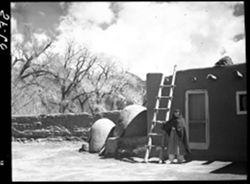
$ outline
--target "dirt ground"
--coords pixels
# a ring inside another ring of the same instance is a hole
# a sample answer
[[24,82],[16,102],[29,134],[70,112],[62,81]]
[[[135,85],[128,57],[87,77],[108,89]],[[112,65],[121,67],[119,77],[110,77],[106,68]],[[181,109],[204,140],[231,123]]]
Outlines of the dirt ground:
[[193,160],[183,164],[160,164],[156,163],[156,159],[152,158],[149,164],[142,163],[142,159],[138,158],[119,160],[112,158],[101,158],[96,154],[91,154],[87,152],[77,152],[83,143],[79,142],[66,141],[60,142],[46,142],[30,142],[26,143],[12,142],[12,181],[139,181],[174,180],[246,180],[247,176],[246,171],[246,163],[237,163],[217,161],[203,161]]

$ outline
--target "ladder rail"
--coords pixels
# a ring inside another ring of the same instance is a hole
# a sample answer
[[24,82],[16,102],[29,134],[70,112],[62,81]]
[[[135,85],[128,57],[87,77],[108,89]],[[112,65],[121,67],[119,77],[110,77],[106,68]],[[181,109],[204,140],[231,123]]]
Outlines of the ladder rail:
[[[177,65],[174,65],[173,73],[172,78],[171,85],[164,85],[165,79],[164,75],[162,76],[159,88],[158,87],[158,92],[156,100],[156,102],[153,114],[153,118],[151,122],[150,130],[148,132],[148,142],[144,159],[144,160],[147,164],[151,150],[152,146],[152,136],[154,135],[158,135],[157,133],[153,133],[153,130],[157,122],[160,123],[165,122],[169,120],[170,113],[173,96],[173,89],[175,86],[176,69]],[[167,99],[168,99],[168,103],[167,108],[159,108],[160,102],[160,100],[162,96],[162,91],[163,87],[170,87],[169,95]],[[160,160],[158,161],[162,162],[163,158],[164,141],[165,137],[165,133],[162,134],[158,136],[162,136],[161,142],[161,146],[160,155],[159,154]],[[159,111],[160,110],[164,110],[162,109],[166,110],[165,119],[165,121],[161,121],[157,120],[157,115]]]
[[[172,98],[169,102],[168,100],[168,106],[167,107],[169,110],[166,114],[165,120],[168,121],[170,116],[171,107],[172,103]],[[174,85],[175,83],[176,73],[176,69],[177,65],[174,65],[174,67],[173,72],[171,85]],[[169,96],[173,97],[173,90],[175,89],[171,88],[170,87],[170,91]]]
[[[156,99],[156,103],[155,108],[159,108],[160,102],[160,100],[158,99]],[[161,96],[162,95],[162,91],[160,87],[158,90],[158,95],[156,96]],[[156,121],[157,115],[158,112],[157,112],[155,113],[154,113],[153,117],[153,121]],[[162,76],[160,84],[161,85],[165,84],[164,83],[164,77]]]
[[[149,137],[148,135],[148,142],[146,150],[145,157],[144,159],[147,164],[149,156],[149,155],[151,151],[152,142],[152,138],[150,134],[151,134],[156,124],[155,121],[156,123],[158,111],[154,111],[153,116],[153,120],[151,124],[150,129],[148,133]],[[157,97],[156,102],[155,108],[159,108],[160,102],[160,98],[159,100]],[[162,88],[159,88],[158,91],[157,96],[161,96],[162,94]],[[161,79],[160,85],[161,87],[164,83],[164,79],[163,75]]]

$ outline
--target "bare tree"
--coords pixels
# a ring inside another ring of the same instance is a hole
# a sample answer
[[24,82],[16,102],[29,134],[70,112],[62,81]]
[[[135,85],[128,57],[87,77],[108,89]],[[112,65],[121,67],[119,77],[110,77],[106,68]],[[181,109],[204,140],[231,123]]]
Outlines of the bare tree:
[[119,109],[117,105],[117,102],[124,102],[127,100],[122,96],[121,92],[124,87],[128,85],[128,81],[125,77],[125,72],[122,68],[118,68],[115,64],[114,62],[110,62],[104,61],[101,60],[96,67],[94,72],[91,73],[89,78],[92,86],[91,100],[92,102],[90,105],[90,109],[92,113],[94,113],[99,110],[95,109],[108,110],[112,110]]
[[96,56],[91,54],[89,50],[85,47],[80,47],[71,42],[69,42],[65,51],[60,54],[52,52],[50,49],[53,43],[52,40],[39,45],[34,42],[29,48],[25,48],[25,44],[16,44],[13,50],[11,67],[12,71],[12,113],[53,113],[58,112],[62,113],[79,111],[82,112],[89,112],[93,114],[97,111],[120,109],[129,103],[133,103],[141,99],[142,89],[137,88],[135,82],[131,82],[130,77],[125,71],[119,71],[117,67],[114,63],[103,60]]
[[87,48],[81,48],[75,49],[73,43],[69,43],[61,61],[60,58],[54,59],[54,63],[56,60],[60,60],[55,68],[50,70],[48,73],[52,73],[48,79],[55,82],[53,83],[57,86],[59,94],[56,95],[60,96],[59,101],[47,101],[50,103],[57,103],[58,107],[58,112],[63,113],[67,111],[71,111],[71,106],[75,99],[82,100],[83,92],[78,91],[80,87],[82,80],[89,75],[90,70],[97,61],[97,57],[91,55]]
[[[37,77],[47,74],[44,69],[45,65],[42,62],[42,58],[44,54],[48,51],[52,44],[51,40],[43,43],[38,46],[35,41],[28,43],[31,45],[29,50],[25,46],[27,42],[20,43],[16,43],[12,48],[11,59],[11,70],[12,74],[11,79],[11,99],[12,113],[14,114],[21,113],[25,112],[30,113],[37,111],[37,108],[35,108],[37,99],[36,93],[36,89],[33,88],[34,85],[39,87],[39,83],[37,83]],[[34,104],[33,108],[28,108],[29,104]],[[40,62],[37,61],[41,60]]]
[[89,99],[90,99],[93,92],[94,91],[88,91],[90,92],[85,91],[85,90],[82,86],[79,90],[79,93],[72,98],[72,102],[76,102],[80,108],[80,112],[84,112],[88,110],[86,110],[86,105]]

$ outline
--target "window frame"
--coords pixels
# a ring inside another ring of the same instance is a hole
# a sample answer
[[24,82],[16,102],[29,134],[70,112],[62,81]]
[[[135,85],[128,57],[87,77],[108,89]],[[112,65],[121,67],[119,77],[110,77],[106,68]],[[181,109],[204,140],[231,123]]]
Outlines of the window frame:
[[247,110],[244,111],[240,110],[240,95],[247,95],[247,91],[236,91],[236,114],[239,115],[243,115],[247,114]]

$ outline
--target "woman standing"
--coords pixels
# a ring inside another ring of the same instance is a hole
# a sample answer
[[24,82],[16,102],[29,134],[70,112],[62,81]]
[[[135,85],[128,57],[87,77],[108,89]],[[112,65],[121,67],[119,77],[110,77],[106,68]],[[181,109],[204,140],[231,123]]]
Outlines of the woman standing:
[[175,109],[171,119],[167,122],[164,124],[163,128],[166,132],[168,136],[168,140],[167,149],[168,154],[170,163],[174,163],[173,162],[176,156],[179,164],[185,162],[184,155],[187,155],[185,154],[190,153],[189,145],[188,144],[186,131],[185,122],[184,118],[183,118],[179,109]]

